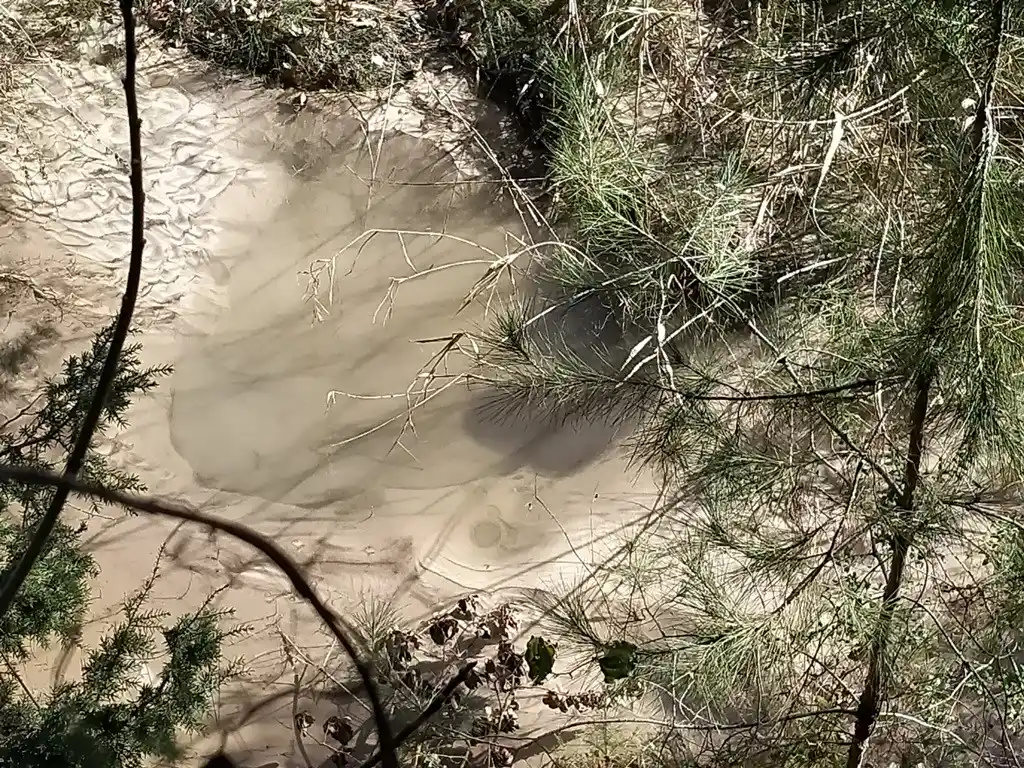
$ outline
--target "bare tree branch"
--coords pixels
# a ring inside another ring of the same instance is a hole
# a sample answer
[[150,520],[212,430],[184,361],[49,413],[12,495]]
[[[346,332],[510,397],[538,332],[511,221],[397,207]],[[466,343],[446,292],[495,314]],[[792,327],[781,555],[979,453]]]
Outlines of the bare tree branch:
[[[128,274],[118,316],[98,381],[80,430],[65,465],[64,476],[73,480],[81,470],[116,376],[122,351],[130,329],[140,285],[144,246],[145,202],[142,173],[141,128],[135,84],[137,61],[134,16],[132,0],[119,0],[125,38],[126,68],[122,81],[125,94],[130,146],[130,183],[132,199],[132,232]],[[5,573],[0,591],[0,619],[4,616],[13,604],[16,595],[44,550],[67,500],[69,489],[58,486],[47,510],[24,552]]]
[[262,553],[283,572],[298,595],[312,606],[351,659],[367,692],[378,738],[378,752],[359,768],[370,768],[381,762],[385,768],[398,768],[397,748],[415,732],[453,696],[457,688],[474,668],[475,663],[467,664],[434,698],[417,718],[395,737],[382,704],[372,670],[362,658],[348,634],[354,634],[343,619],[319,597],[295,561],[271,540],[247,526],[221,519],[184,505],[165,502],[154,498],[127,494],[43,470],[0,464],[0,481],[9,481],[33,485],[46,485],[63,490],[65,495],[74,492],[115,505],[125,506],[136,511],[193,523],[213,531],[224,533],[248,544]]

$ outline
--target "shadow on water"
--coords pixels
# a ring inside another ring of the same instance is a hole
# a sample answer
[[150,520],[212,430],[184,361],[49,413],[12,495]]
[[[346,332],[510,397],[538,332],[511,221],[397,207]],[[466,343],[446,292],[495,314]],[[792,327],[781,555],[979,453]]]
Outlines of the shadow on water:
[[523,469],[528,469],[539,476],[549,478],[567,477],[600,460],[611,452],[622,432],[618,425],[603,422],[589,423],[579,419],[557,420],[541,408],[520,407],[510,410],[502,395],[480,390],[465,411],[464,425],[467,433],[479,443],[506,456],[497,467],[497,474],[511,475]]
[[[498,385],[478,387],[466,416],[466,430],[476,441],[505,453],[509,472],[528,466],[544,477],[561,477],[571,475],[607,456],[635,425],[626,412],[617,411],[604,401],[589,406],[560,402],[546,393],[540,396],[518,387],[506,388]],[[608,308],[594,298],[568,302],[557,289],[538,277],[532,289],[525,297],[525,316],[533,318],[523,338],[534,356],[569,366],[581,365],[592,371],[615,373],[629,352],[623,333]]]
[[[341,129],[317,117],[289,123],[267,161],[284,167],[291,185],[270,221],[252,223],[252,241],[233,258],[227,290],[229,304],[210,333],[186,339],[172,382],[171,438],[177,452],[192,466],[196,479],[205,487],[307,508],[357,514],[382,501],[386,489],[441,489],[528,471],[547,478],[566,478],[609,453],[618,432],[614,425],[552,422],[528,411],[494,419],[485,394],[456,387],[421,407],[409,422],[405,392],[440,345],[416,340],[441,337],[486,321],[480,306],[455,316],[462,299],[491,261],[474,243],[501,254],[507,246],[506,230],[519,226],[494,205],[491,191],[466,191],[450,158],[427,142],[401,135],[366,142],[349,121]],[[331,301],[323,284],[319,295],[331,311],[319,322],[312,322],[311,304],[302,302],[306,271],[315,259],[333,260],[336,268]],[[573,315],[553,315],[550,325],[583,350],[594,335],[580,324],[580,307]],[[393,280],[409,277],[415,270],[432,272],[396,286]],[[407,231],[401,238],[392,231],[366,236],[372,228]],[[307,167],[307,173],[294,175],[296,162]],[[327,394],[333,390],[339,393],[327,408]]]

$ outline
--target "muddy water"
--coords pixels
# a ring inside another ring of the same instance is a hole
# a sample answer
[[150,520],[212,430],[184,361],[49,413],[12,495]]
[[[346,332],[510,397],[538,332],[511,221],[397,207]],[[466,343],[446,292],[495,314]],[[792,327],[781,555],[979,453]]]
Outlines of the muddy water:
[[[628,479],[612,454],[613,434],[607,429],[490,422],[480,405],[486,395],[458,386],[410,412],[405,392],[455,332],[487,321],[480,301],[457,316],[456,311],[492,253],[505,253],[507,232],[518,228],[491,194],[461,191],[453,161],[423,140],[397,134],[364,142],[354,124],[340,150],[321,158],[316,173],[298,175],[285,200],[262,222],[253,222],[251,239],[227,259],[232,265],[226,287],[226,307],[209,331],[183,342],[171,386],[170,435],[176,453],[188,462],[198,486],[260,500],[245,519],[280,536],[313,536],[328,525],[374,549],[383,539],[408,554],[412,570],[424,569],[451,579],[453,588],[483,588],[500,575],[566,547],[560,528],[592,513],[593,499],[629,487]],[[318,321],[311,320],[311,303],[301,301],[305,271],[318,259],[334,261],[335,278],[318,293],[329,313]],[[440,370],[456,375],[463,361],[451,354]],[[381,233],[365,237],[372,230],[400,230],[408,234]],[[301,137],[307,149],[317,138]],[[327,407],[325,395],[339,392]]]
[[[610,534],[640,516],[652,497],[615,450],[615,435],[602,426],[556,428],[544,423],[493,423],[480,408],[482,394],[455,385],[408,415],[407,390],[451,335],[486,322],[486,308],[480,301],[455,314],[464,297],[492,259],[481,247],[502,255],[523,228],[483,185],[462,185],[454,161],[433,142],[394,131],[366,135],[351,113],[287,115],[269,93],[192,82],[187,91],[165,76],[142,92],[150,211],[149,244],[139,327],[147,361],[175,366],[160,391],[136,405],[130,429],[109,448],[122,463],[140,473],[153,492],[186,500],[270,534],[304,564],[319,590],[341,607],[365,603],[368,595],[394,600],[415,616],[467,590],[550,587],[610,549]],[[120,279],[126,251],[128,194],[111,153],[125,144],[114,73],[96,68],[74,76],[44,73],[31,97],[27,126],[41,156],[18,166],[25,215],[68,252]],[[258,629],[236,650],[249,658],[248,681],[222,705],[227,711],[291,678],[280,652],[282,631],[312,649],[317,625],[271,567],[241,546],[133,517],[92,526],[90,543],[100,563],[98,620],[161,562],[154,602],[173,613],[199,604],[214,586],[231,585],[218,601]],[[295,760],[287,716],[263,714],[253,750],[269,759]],[[306,274],[318,259],[334,263],[333,281],[324,273],[318,295],[326,314],[314,319]],[[441,386],[462,370],[459,358],[450,356],[431,385]],[[95,301],[111,304],[108,285]]]

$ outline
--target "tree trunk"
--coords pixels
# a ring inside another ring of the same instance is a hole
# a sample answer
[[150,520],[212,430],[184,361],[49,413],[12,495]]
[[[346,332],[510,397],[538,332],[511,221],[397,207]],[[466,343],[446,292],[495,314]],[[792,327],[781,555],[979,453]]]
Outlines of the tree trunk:
[[[897,533],[890,540],[892,552],[890,565],[882,597],[881,610],[871,647],[868,672],[856,711],[853,739],[847,757],[847,768],[861,768],[867,745],[877,720],[887,675],[886,669],[888,644],[892,620],[903,581],[907,558],[913,543],[913,532],[903,527],[904,521],[900,521]],[[911,427],[902,491],[895,506],[907,517],[913,511],[916,491],[919,483],[925,428],[932,383],[932,373],[920,373],[916,382],[914,403],[911,415]]]
[[[853,738],[847,757],[847,768],[861,768],[869,739],[879,715],[882,694],[887,678],[887,649],[892,620],[904,577],[908,554],[913,544],[913,532],[901,525],[891,540],[892,557],[882,598],[881,611],[872,644],[867,677],[857,706]],[[975,165],[984,162],[986,130],[994,127],[989,125],[996,83],[1001,44],[1004,33],[1007,8],[1004,0],[994,0],[991,6],[989,46],[983,93],[978,103],[967,148],[973,156],[969,160]],[[911,418],[911,430],[902,493],[895,506],[908,515],[914,508],[916,490],[919,483],[925,424],[935,369],[931,369],[918,375],[915,385],[915,398]]]

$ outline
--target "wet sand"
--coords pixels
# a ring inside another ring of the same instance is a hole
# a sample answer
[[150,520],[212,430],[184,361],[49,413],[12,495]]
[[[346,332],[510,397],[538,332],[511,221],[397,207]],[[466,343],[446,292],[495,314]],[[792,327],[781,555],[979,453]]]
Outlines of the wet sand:
[[[182,90],[170,85],[141,91],[149,202],[146,283],[138,318],[146,362],[174,364],[175,370],[156,394],[135,404],[129,429],[110,447],[118,460],[138,471],[153,493],[185,500],[271,535],[305,565],[319,590],[345,611],[371,596],[395,601],[408,616],[424,615],[464,592],[550,588],[580,572],[582,561],[608,551],[617,531],[642,515],[653,490],[628,468],[609,428],[490,422],[480,410],[481,394],[455,385],[406,417],[406,389],[445,343],[439,340],[487,321],[481,302],[454,314],[489,259],[473,242],[502,254],[522,226],[485,188],[460,186],[455,162],[431,141],[395,133],[366,135],[354,115],[282,115],[278,94],[210,85]],[[232,584],[217,600],[258,629],[231,650],[248,659],[247,685],[232,687],[223,712],[237,711],[240,701],[279,690],[283,698],[233,743],[253,750],[259,761],[304,764],[294,753],[288,712],[294,671],[282,658],[281,631],[314,653],[322,633],[307,608],[295,602],[279,574],[242,546],[137,517],[93,522],[89,540],[100,564],[94,632],[125,593],[149,575],[163,546],[155,603],[176,613],[197,605],[216,587]],[[29,143],[13,169],[16,202],[25,227],[45,234],[51,245],[116,286],[126,267],[129,204],[125,177],[115,156],[126,145],[115,73],[97,66],[75,73],[41,72],[18,126]],[[330,313],[315,321],[305,273],[317,259],[335,259],[335,281],[317,294]],[[441,233],[455,237],[382,234],[363,237],[372,228]],[[388,304],[389,287],[421,270],[434,271],[401,284]],[[115,306],[107,287],[96,294],[96,306]],[[452,355],[447,372],[454,377],[465,362]],[[73,290],[88,294],[90,283],[79,280]]]

